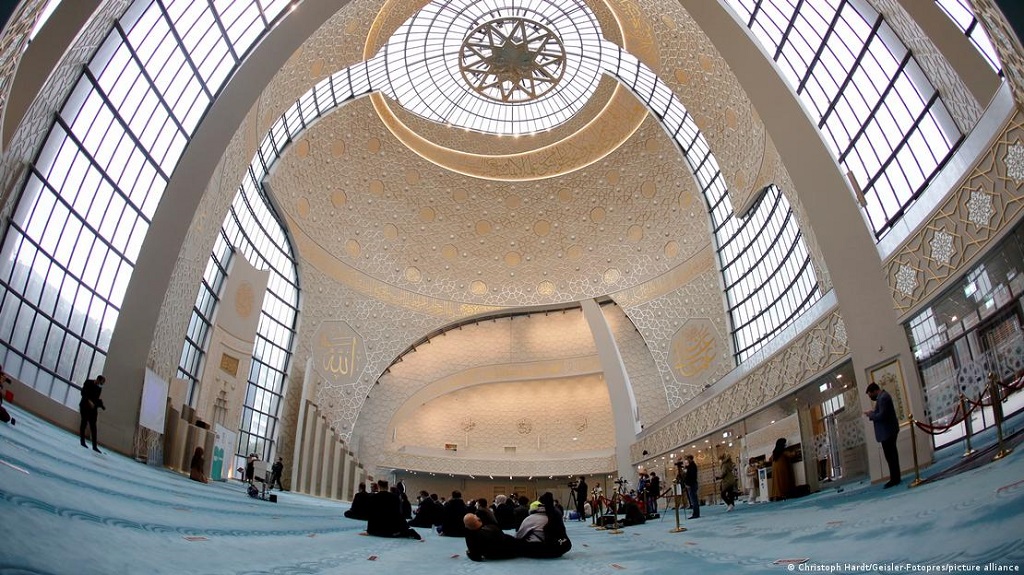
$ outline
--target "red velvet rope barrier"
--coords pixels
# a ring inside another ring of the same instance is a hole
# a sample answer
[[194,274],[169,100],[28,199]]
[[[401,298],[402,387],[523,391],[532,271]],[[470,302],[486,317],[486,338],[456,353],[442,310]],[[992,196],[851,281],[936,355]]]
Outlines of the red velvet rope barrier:
[[1008,383],[996,382],[1001,387],[1013,391],[1024,389],[1024,374],[1012,382]]
[[961,413],[962,409],[961,405],[957,405],[951,420],[947,425],[931,425],[923,422],[917,421],[914,422],[918,428],[927,433],[934,435],[944,432],[959,424],[966,419],[966,415],[969,415],[970,411],[966,414]]

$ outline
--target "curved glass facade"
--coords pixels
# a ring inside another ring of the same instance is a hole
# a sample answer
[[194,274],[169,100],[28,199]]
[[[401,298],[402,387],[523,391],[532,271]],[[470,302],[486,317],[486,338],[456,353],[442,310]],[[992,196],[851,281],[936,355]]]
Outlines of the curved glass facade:
[[254,172],[249,171],[230,208],[208,262],[189,324],[177,376],[191,382],[188,401],[192,403],[207,348],[214,315],[231,261],[235,257],[241,256],[257,268],[271,271],[259,319],[249,375],[234,469],[243,465],[247,453],[258,453],[265,462],[273,456],[281,403],[286,387],[286,378],[295,337],[299,290],[295,257],[283,227],[276,213],[261,193]]
[[781,0],[728,0],[773,60],[805,106],[840,165],[855,178],[864,199],[858,198],[875,238],[880,238],[900,219],[910,204],[921,194],[963,138],[934,88],[909,51],[880,15],[863,0],[824,0],[813,2]]
[[29,386],[69,406],[77,405],[77,388],[85,378],[102,372],[110,339],[140,249],[168,181],[195,129],[231,74],[269,27],[285,14],[290,2],[253,0],[228,3],[138,0],[118,19],[89,62],[57,116],[35,161],[28,168],[25,187],[4,239],[0,264],[0,347],[5,367]]

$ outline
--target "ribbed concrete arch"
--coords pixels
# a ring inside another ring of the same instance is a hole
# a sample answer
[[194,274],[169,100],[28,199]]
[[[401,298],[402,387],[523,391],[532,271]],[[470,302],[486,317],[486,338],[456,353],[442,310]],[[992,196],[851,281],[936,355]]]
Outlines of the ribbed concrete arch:
[[347,0],[305,0],[265,36],[235,73],[211,107],[194,135],[167,186],[142,248],[122,305],[117,327],[111,339],[105,371],[108,381],[117,382],[118,391],[107,398],[106,424],[114,428],[107,436],[116,439],[110,446],[127,453],[133,452],[131,442],[137,422],[145,367],[160,312],[153,295],[166,293],[188,229],[182,222],[190,222],[225,150],[247,114],[276,73],[300,46],[333,15],[347,4]]

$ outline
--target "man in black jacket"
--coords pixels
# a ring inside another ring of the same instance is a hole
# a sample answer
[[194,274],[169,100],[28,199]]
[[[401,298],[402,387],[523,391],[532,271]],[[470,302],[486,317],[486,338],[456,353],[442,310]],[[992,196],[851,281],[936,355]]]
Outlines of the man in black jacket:
[[97,418],[99,409],[106,409],[101,398],[100,398],[105,380],[104,375],[98,375],[95,380],[91,379],[86,380],[81,389],[81,398],[79,406],[81,419],[80,426],[80,442],[82,447],[87,447],[85,436],[87,426],[91,429],[93,451],[101,453],[97,445]]
[[698,474],[698,468],[692,455],[686,455],[685,458],[686,465],[684,478],[683,482],[687,492],[687,496],[690,502],[691,514],[690,519],[695,519],[700,517],[700,506],[698,490],[699,485]]
[[467,507],[463,499],[460,491],[454,490],[449,500],[445,502],[443,509],[442,526],[441,534],[445,536],[464,537],[466,532],[464,518],[467,512]]
[[863,412],[873,423],[876,441],[880,443],[889,469],[889,480],[883,487],[887,489],[901,483],[901,471],[897,446],[897,439],[899,431],[899,421],[892,398],[888,392],[880,388],[876,383],[873,382],[866,387],[866,392],[870,399],[876,403],[874,409]]

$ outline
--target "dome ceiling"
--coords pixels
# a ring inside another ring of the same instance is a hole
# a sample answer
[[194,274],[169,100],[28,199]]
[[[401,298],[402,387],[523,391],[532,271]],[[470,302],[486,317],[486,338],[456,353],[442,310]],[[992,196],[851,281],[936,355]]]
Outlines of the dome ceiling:
[[[728,330],[705,201],[683,156],[661,125],[627,89],[604,76],[577,113],[548,130],[521,136],[496,135],[434,122],[380,94],[351,101],[308,126],[275,165],[266,181],[296,245],[307,295],[334,311],[306,309],[298,362],[305,361],[318,322],[347,319],[373,349],[371,360],[356,382],[341,392],[320,381],[315,392],[332,427],[373,454],[393,453],[388,425],[409,396],[438,382],[453,366],[441,360],[412,377],[410,362],[394,363],[404,349],[446,325],[502,308],[556,305],[609,296],[620,303],[626,331],[636,335],[630,372],[645,421],[651,423],[703,387],[676,382],[667,355],[671,339],[691,318],[716,326],[715,366],[708,377],[721,374],[729,357]],[[653,69],[680,98],[706,138],[737,206],[756,188],[789,179],[740,85],[702,32],[677,3],[654,0],[631,3],[610,0],[590,3],[606,39],[623,46]],[[286,108],[324,78],[379,53],[389,37],[423,5],[355,0],[343,8],[296,52],[261,98],[258,125],[265,129]],[[472,354],[475,364],[501,366],[519,361],[480,350]]]
[[[662,129],[624,89],[605,77],[580,112],[553,129],[522,137],[500,136],[459,129],[426,120],[379,96],[350,103],[316,123],[287,151],[269,181],[299,243],[320,250],[319,265],[356,270],[386,284],[426,296],[467,303],[503,306],[523,306],[567,302],[619,292],[645,283],[682,264],[710,242],[706,207],[685,161]],[[664,79],[696,102],[685,101],[711,142],[728,142],[718,159],[725,174],[740,172],[736,180],[755,182],[762,162],[764,134],[730,73],[707,53],[711,44],[699,34],[689,37],[672,33],[695,28],[677,3],[654,2],[637,12],[634,6],[609,1],[591,4],[604,34],[624,44],[653,66],[690,64],[694,69],[677,68]],[[419,7],[397,1],[374,11],[372,3],[352,3],[324,27],[354,32],[348,11],[376,16],[359,58],[376,51]],[[330,50],[319,32],[292,61],[299,65],[304,57],[316,62]],[[536,180],[538,153],[567,170]],[[309,70],[322,77],[337,68],[318,63]],[[687,88],[705,76],[709,79],[701,92]],[[625,95],[625,109],[615,102]]]

